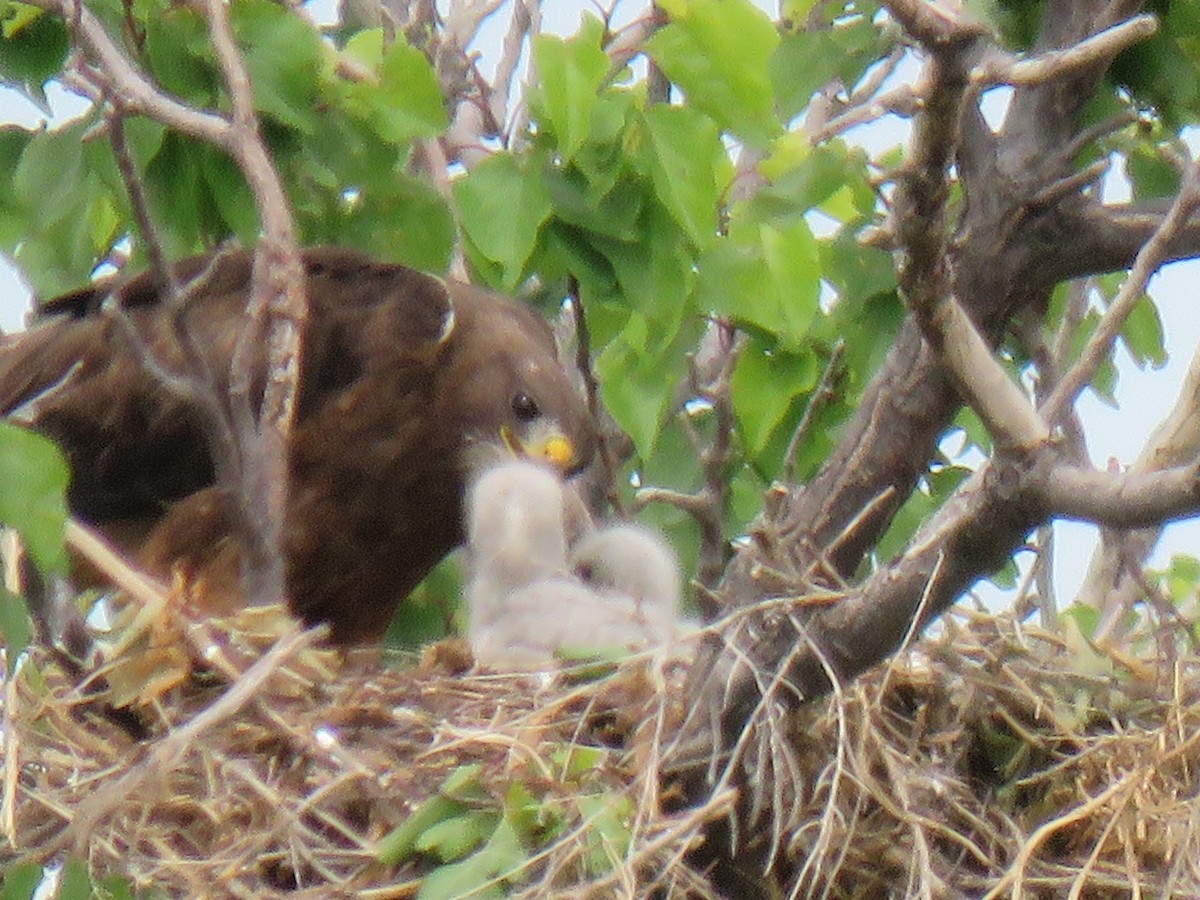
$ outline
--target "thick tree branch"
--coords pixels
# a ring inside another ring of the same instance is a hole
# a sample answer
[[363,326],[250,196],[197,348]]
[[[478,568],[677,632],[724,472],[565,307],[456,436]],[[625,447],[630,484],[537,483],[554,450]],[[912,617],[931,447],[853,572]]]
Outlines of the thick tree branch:
[[1056,517],[1090,522],[1110,528],[1140,528],[1194,515],[1200,510],[1200,466],[1195,463],[1159,471],[1115,473],[1066,465],[1055,466],[1036,481],[1031,480],[1025,490],[1038,504],[1052,511]]
[[[1057,281],[1118,271],[1132,265],[1143,246],[1161,228],[1172,201],[1158,200],[1106,205],[1090,198],[1067,204],[1053,212],[1051,226],[1047,230],[1047,238],[1060,243],[1047,258],[1043,277]],[[1192,215],[1175,230],[1166,244],[1164,262],[1193,258],[1200,254],[1200,216]]]
[[916,120],[905,166],[898,180],[893,214],[902,257],[898,275],[903,294],[925,337],[953,373],[964,396],[979,415],[999,445],[1011,447],[1031,447],[1046,440],[1050,432],[1006,374],[952,292],[951,258],[947,245],[947,199],[949,192],[949,170],[969,92],[964,72],[972,43],[942,43],[933,47],[926,77],[930,98]]

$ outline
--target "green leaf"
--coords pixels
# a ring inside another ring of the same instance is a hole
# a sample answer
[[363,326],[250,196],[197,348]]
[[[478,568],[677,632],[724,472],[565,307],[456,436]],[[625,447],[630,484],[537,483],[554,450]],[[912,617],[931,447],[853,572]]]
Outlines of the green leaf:
[[988,580],[1002,590],[1011,591],[1016,589],[1020,572],[1014,560],[1010,558],[1004,562],[996,572],[994,572]]
[[643,315],[659,329],[662,342],[671,340],[682,322],[683,316],[695,310],[689,300],[695,280],[694,257],[689,240],[661,206],[651,203],[642,218],[641,238],[634,241],[613,241],[598,237],[594,244],[607,256],[625,299],[630,307]]
[[745,527],[762,509],[764,492],[768,486],[751,465],[740,465],[730,479],[730,495],[726,534],[742,534]]
[[1149,296],[1143,295],[1134,305],[1121,330],[1121,337],[1134,360],[1141,368],[1149,362],[1156,367],[1162,366],[1167,360],[1162,324],[1156,306]]
[[216,152],[205,152],[197,155],[201,177],[207,188],[207,193],[213,200],[217,211],[228,230],[240,240],[244,246],[252,246],[260,230],[258,215],[250,190],[241,171],[233,160],[225,154]]
[[535,37],[533,49],[539,80],[539,96],[549,125],[557,140],[557,147],[564,164],[570,162],[588,137],[599,88],[611,64],[601,47],[604,31],[604,25],[592,15],[584,15],[577,35],[569,40],[545,34]]
[[1151,148],[1144,146],[1138,146],[1126,156],[1125,167],[1133,187],[1133,196],[1135,200],[1154,198],[1172,197],[1178,192],[1180,181],[1180,174],[1179,170]]
[[0,38],[10,39],[34,22],[46,15],[45,11],[35,6],[14,0],[5,0],[0,5]]
[[127,878],[114,874],[103,879],[97,888],[95,900],[135,900],[135,895],[131,883]]
[[146,166],[144,180],[154,222],[159,231],[158,237],[170,257],[180,257],[197,249],[208,212],[205,205],[204,178],[200,161],[206,151],[175,132],[168,132],[164,137],[162,144]]
[[26,235],[14,253],[14,258],[33,288],[35,295],[49,297],[76,288],[87,279],[95,264],[95,255],[90,240],[91,229],[82,209],[75,217],[58,223],[52,228],[44,232]]
[[0,249],[11,252],[16,243],[26,234],[28,228],[26,211],[13,195],[12,175],[22,154],[35,133],[16,126],[0,126]]
[[31,557],[42,572],[65,572],[66,556],[63,539],[66,516],[65,494],[69,479],[69,470],[64,456],[49,439],[6,422],[0,422],[0,521],[17,529],[22,535]]
[[[1110,351],[1098,366],[1089,386],[1094,395],[1107,405],[1116,408],[1115,388],[1117,379],[1117,371]],[[1067,359],[1072,362],[1077,358],[1098,326],[1101,318],[1097,310],[1091,309],[1084,316],[1069,343]]]
[[851,147],[838,139],[814,148],[805,147],[808,138],[798,133],[784,136],[772,144],[771,152],[759,166],[760,172],[771,180],[771,184],[756,198],[756,203],[778,218],[793,218],[815,208],[843,221],[856,217],[866,218],[872,214],[877,201],[876,193],[868,178],[868,160],[862,149]]
[[595,796],[583,796],[576,799],[584,818],[588,844],[588,850],[585,856],[585,865],[590,875],[600,875],[613,870],[615,862],[624,858],[628,851],[631,839],[631,824],[634,813],[632,801],[627,796],[611,793]]
[[555,168],[547,172],[547,185],[556,217],[559,221],[590,230],[602,236],[630,242],[637,242],[646,236],[645,229],[640,224],[640,216],[647,199],[646,192],[630,178],[616,182],[607,192],[597,195],[578,169],[563,170]]
[[644,458],[651,455],[678,375],[682,374],[683,360],[681,354],[649,346],[649,329],[645,318],[634,312],[618,336],[601,352],[595,364],[604,402],[616,421],[632,440],[639,455]]
[[648,167],[658,197],[698,248],[709,247],[716,238],[718,201],[732,176],[732,167],[720,142],[718,131],[713,122],[693,109],[659,104],[652,107],[644,114]]
[[878,543],[874,554],[879,561],[885,562],[894,558],[907,544],[927,517],[932,514],[937,505],[927,492],[918,488],[911,493],[894,516],[891,523]]
[[[818,241],[819,267],[822,278],[836,288],[842,302],[857,306],[873,295],[890,294],[896,290],[896,279],[890,254],[876,247],[863,246],[856,238],[856,233],[850,229],[843,229],[834,238]],[[887,328],[878,329],[886,333],[892,325],[889,320]]]
[[13,174],[13,195],[30,214],[30,222],[36,228],[45,228],[65,219],[77,217],[80,209],[79,201],[86,172],[82,164],[82,135],[87,126],[86,121],[78,120],[67,126],[53,131],[43,131],[30,140],[23,152]]
[[219,91],[220,78],[211,54],[206,23],[202,15],[195,9],[185,5],[170,5],[147,17],[145,25],[144,51],[149,70],[160,84],[170,93],[201,108],[214,106]]
[[439,795],[430,798],[424,802],[402,823],[381,839],[375,847],[375,857],[385,865],[395,865],[407,859],[413,854],[422,835],[430,828],[441,822],[461,814],[466,808],[462,803],[444,796]]
[[426,271],[444,271],[448,264],[454,241],[453,220],[444,198],[426,181],[398,173],[386,173],[375,183],[363,187],[355,203],[341,205],[337,213],[320,219],[322,231],[321,240],[359,247],[382,259],[398,262]]
[[386,185],[389,179],[397,173],[404,157],[399,146],[380,137],[371,126],[342,106],[325,117],[315,133],[303,142],[302,178],[317,187],[321,201],[340,200],[342,191],[350,187],[369,188]]
[[1099,624],[1100,616],[1099,610],[1088,604],[1074,603],[1061,613],[1062,617],[1074,622],[1083,636],[1089,639],[1094,635]]
[[459,562],[453,555],[442,560],[422,581],[398,607],[383,642],[385,648],[416,650],[424,645],[446,637],[450,610],[461,595],[462,576],[459,570]]
[[463,227],[475,248],[488,260],[499,265],[502,273],[502,287],[511,291],[520,283],[525,265],[536,243],[539,229],[551,214],[550,199],[545,179],[540,172],[523,169],[515,157],[506,153],[498,153],[481,162],[465,177],[454,183],[454,195]]
[[382,61],[386,43],[385,34],[381,27],[365,28],[356,32],[349,38],[341,49],[341,54],[345,57],[356,62],[364,67],[373,71],[377,70]]
[[44,873],[41,865],[36,862],[28,862],[11,866],[4,871],[0,888],[0,900],[30,900],[37,888],[44,879]]
[[769,70],[781,116],[788,121],[808,106],[814,92],[826,84],[837,79],[849,90],[859,81],[863,74],[888,48],[873,17],[867,13],[830,26],[794,31],[784,36],[770,61]]
[[550,761],[560,772],[560,779],[566,781],[574,781],[586,774],[593,771],[607,759],[609,753],[604,748],[575,745],[571,744],[554,750],[550,755]]
[[0,587],[0,636],[8,653],[9,665],[28,646],[33,634],[32,622],[25,602],[22,598],[15,596]]
[[476,853],[459,862],[436,869],[423,880],[417,896],[419,900],[465,900],[469,898],[484,898],[502,900],[507,894],[502,885],[503,880],[519,872],[529,859],[512,824],[504,818],[497,826],[486,844]]
[[1200,580],[1200,560],[1188,555],[1180,554],[1174,554],[1171,558],[1169,567],[1163,574],[1167,593],[1173,603],[1177,606],[1196,593]]
[[289,127],[310,134],[315,128],[319,114],[316,102],[318,81],[323,55],[317,32],[290,9],[264,0],[240,0],[230,7],[231,23],[243,52],[250,79],[255,106],[262,113]]
[[416,841],[416,849],[424,853],[430,853],[447,862],[459,859],[477,847],[494,832],[500,817],[495,810],[469,810],[460,815],[445,819],[427,828]]
[[57,74],[63,65],[68,47],[68,38],[62,19],[21,3],[11,3],[5,8],[0,6],[0,82],[15,87],[44,109],[47,109],[43,85]]
[[488,798],[479,782],[478,775],[482,768],[480,764],[461,765],[448,775],[436,795],[428,799],[415,809],[408,819],[379,841],[375,851],[376,859],[387,865],[394,865],[409,857],[414,851],[425,833],[442,822],[454,819],[468,812],[469,805]]
[[448,125],[437,77],[426,57],[399,37],[386,47],[381,29],[357,33],[347,45],[346,52],[375,72],[380,80],[377,84],[351,82],[336,77],[326,83],[326,93],[349,112],[368,124],[379,137],[401,148],[416,139],[437,137]]
[[84,860],[74,857],[67,860],[63,867],[61,872],[56,900],[91,900],[92,890],[87,864]]
[[759,148],[782,131],[781,125],[774,113],[769,62],[779,40],[775,27],[765,13],[748,0],[664,0],[659,5],[670,17],[670,23],[647,42],[647,52],[673,82],[683,90],[690,104],[713,118],[722,129],[730,131]]
[[819,377],[819,369],[815,355],[811,352],[789,353],[761,337],[752,335],[738,360],[731,379],[731,390],[736,420],[748,450],[753,456],[761,453],[771,435],[786,416],[795,400],[813,389]]
[[541,843],[550,839],[560,832],[563,824],[563,818],[553,805],[533,795],[525,784],[519,781],[514,781],[507,790],[504,801],[504,816],[523,843]]
[[804,219],[797,219],[790,226],[778,227],[772,224],[736,220],[731,225],[728,237],[719,241],[700,259],[697,298],[698,308],[728,316],[739,324],[752,326],[777,337],[787,349],[796,349],[803,343],[818,306],[820,280],[818,247]]

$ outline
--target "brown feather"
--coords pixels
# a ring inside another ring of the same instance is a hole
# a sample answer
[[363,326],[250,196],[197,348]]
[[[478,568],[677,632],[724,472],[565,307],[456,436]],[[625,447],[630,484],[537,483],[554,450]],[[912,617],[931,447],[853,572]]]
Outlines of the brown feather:
[[[329,621],[340,642],[379,638],[398,603],[440,558],[462,540],[462,500],[468,469],[501,453],[502,429],[524,437],[549,426],[572,443],[576,468],[590,460],[595,440],[586,409],[557,361],[550,329],[530,308],[518,302],[339,248],[314,248],[305,252],[309,305],[297,419],[289,452],[290,494],[283,539],[288,585],[294,608],[310,621]],[[0,410],[23,418],[64,447],[74,470],[69,499],[76,514],[98,526],[119,519],[151,517],[160,520],[141,554],[145,564],[162,576],[179,563],[211,584],[229,584],[228,575],[203,571],[205,566],[235,568],[241,564],[230,485],[215,484],[209,434],[192,404],[167,390],[141,363],[113,317],[99,310],[104,297],[112,292],[148,345],[173,368],[181,367],[159,281],[148,273],[117,286],[94,286],[52,301],[44,308],[58,315],[42,326],[0,342]],[[220,257],[184,306],[183,322],[227,391],[231,359],[243,326],[252,256],[237,251]],[[184,283],[206,269],[209,258],[179,263],[176,276]],[[541,413],[533,422],[513,408],[518,393],[532,397]],[[252,361],[253,382],[261,391],[267,363],[260,347]],[[453,309],[453,328],[445,335],[448,310]]]

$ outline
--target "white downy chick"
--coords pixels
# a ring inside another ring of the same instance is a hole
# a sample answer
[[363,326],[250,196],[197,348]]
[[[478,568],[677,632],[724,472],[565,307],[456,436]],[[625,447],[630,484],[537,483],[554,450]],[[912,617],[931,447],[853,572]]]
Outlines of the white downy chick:
[[570,560],[572,571],[584,583],[615,604],[626,600],[631,605],[635,619],[645,634],[644,644],[666,644],[677,635],[682,597],[680,568],[674,551],[658,532],[637,524],[624,523],[610,525],[581,538],[572,550]]
[[474,647],[484,630],[508,616],[507,598],[511,592],[533,582],[567,575],[566,541],[564,536],[562,486],[556,475],[544,466],[513,458],[487,469],[469,486],[466,501],[467,532],[470,566],[470,575],[465,588],[468,638]]

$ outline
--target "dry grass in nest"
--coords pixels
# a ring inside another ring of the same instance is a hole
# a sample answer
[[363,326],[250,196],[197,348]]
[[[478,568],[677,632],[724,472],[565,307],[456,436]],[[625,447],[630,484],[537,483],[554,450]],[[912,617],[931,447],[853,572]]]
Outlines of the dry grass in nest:
[[[751,771],[736,829],[745,858],[770,859],[773,887],[754,870],[739,873],[758,895],[854,897],[1199,897],[1200,696],[1195,656],[1181,656],[1163,669],[1098,653],[1086,644],[1004,618],[959,611],[938,637],[920,641],[894,661],[792,714],[764,705],[728,773],[701,807],[677,812],[661,795],[682,708],[682,674],[641,659],[593,680],[476,674],[452,643],[408,670],[384,670],[316,648],[313,637],[278,622],[207,622],[186,653],[208,665],[143,704],[136,727],[46,650],[34,650],[4,691],[4,831],[0,869],[27,855],[43,861],[72,851],[95,873],[116,873],[172,896],[460,896],[469,883],[483,896],[709,897],[717,890],[688,860],[712,822],[730,816],[740,773]],[[161,640],[135,644],[154,658],[157,683],[164,686]]]
[[1200,664],[1194,653],[1163,661],[1160,666],[1097,650],[1068,628],[1070,638],[1000,616],[960,610],[947,620],[943,635],[918,642],[910,651],[794,714],[771,721],[761,714],[741,755],[759,775],[748,799],[758,819],[739,823],[745,846],[772,858],[780,895],[796,897],[1079,898],[1143,896],[1193,898],[1200,896]]
[[[200,623],[205,640],[183,642],[207,664],[177,679],[164,675],[179,658],[179,643],[168,654],[162,635],[125,642],[116,681],[147,673],[167,691],[146,697],[137,713],[111,708],[93,677],[81,679],[48,650],[34,650],[8,684],[4,707],[6,847],[0,846],[0,873],[21,858],[84,857],[93,875],[115,873],[171,896],[460,896],[458,883],[480,888],[476,896],[637,896],[656,884],[675,897],[712,896],[704,878],[681,862],[703,820],[725,810],[716,807],[670,815],[660,812],[652,744],[675,709],[678,685],[660,681],[664,667],[643,659],[595,680],[469,673],[461,649],[448,643],[408,670],[387,670],[320,648],[285,615],[258,610],[231,620]],[[251,660],[262,652],[232,683],[226,677],[234,659]]]

